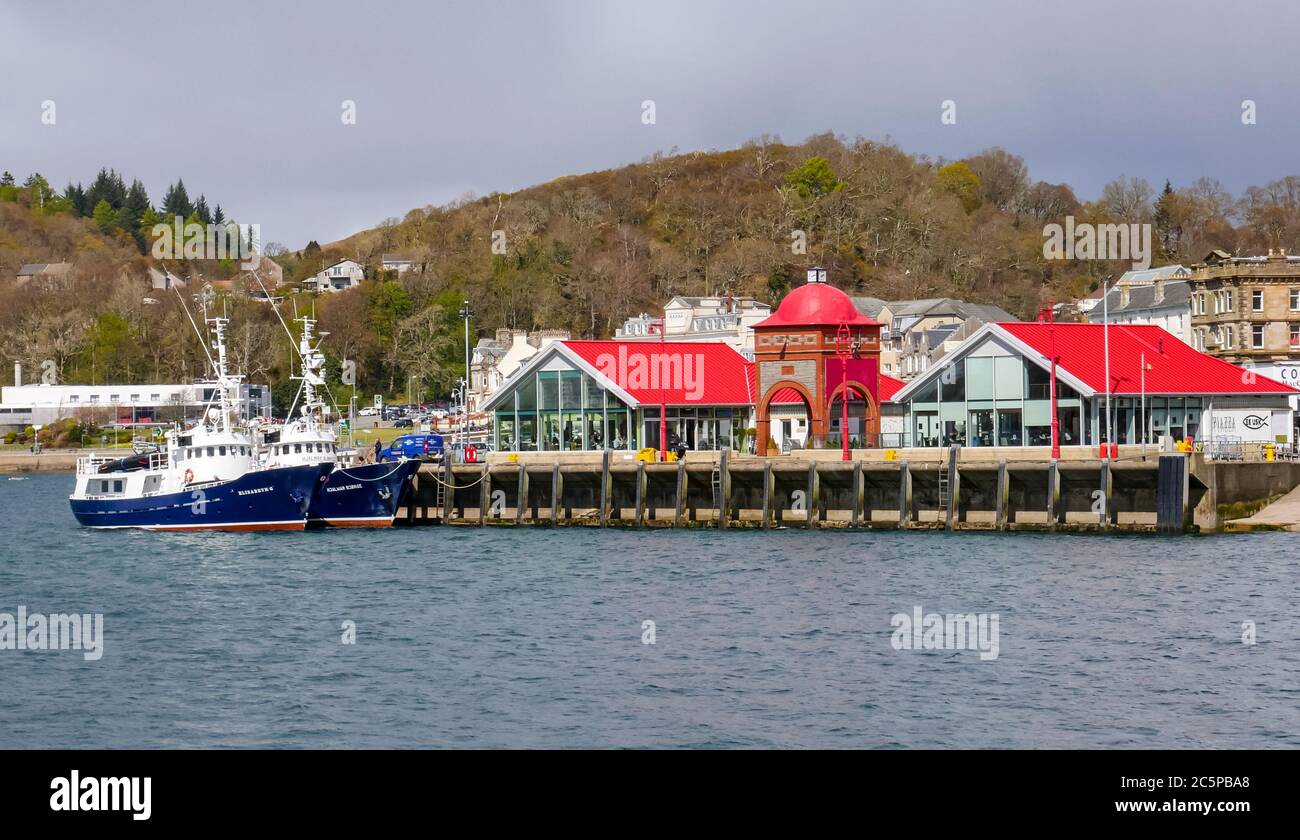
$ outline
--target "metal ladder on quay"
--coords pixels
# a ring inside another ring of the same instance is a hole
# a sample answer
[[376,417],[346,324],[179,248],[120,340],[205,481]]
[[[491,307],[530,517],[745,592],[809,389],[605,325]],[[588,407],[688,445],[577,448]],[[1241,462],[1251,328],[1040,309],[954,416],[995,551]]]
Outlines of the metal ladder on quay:
[[715,467],[712,472],[711,481],[714,515],[720,525],[721,519],[721,473],[719,468]]

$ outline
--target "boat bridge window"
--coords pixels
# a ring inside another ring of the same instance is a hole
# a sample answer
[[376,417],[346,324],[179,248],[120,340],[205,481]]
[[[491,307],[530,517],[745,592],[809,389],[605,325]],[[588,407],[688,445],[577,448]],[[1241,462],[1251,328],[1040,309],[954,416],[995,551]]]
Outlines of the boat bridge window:
[[227,453],[226,450],[226,446],[218,446],[219,451],[219,455],[224,457]]
[[210,446],[206,448],[207,457],[214,457],[215,453],[214,447]]

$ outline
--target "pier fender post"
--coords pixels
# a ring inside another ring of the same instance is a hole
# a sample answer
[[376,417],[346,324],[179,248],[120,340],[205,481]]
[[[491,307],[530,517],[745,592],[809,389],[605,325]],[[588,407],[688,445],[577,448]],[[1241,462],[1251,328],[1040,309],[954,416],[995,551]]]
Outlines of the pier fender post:
[[455,482],[452,464],[450,458],[444,456],[444,472],[445,478],[444,495],[444,508],[442,514],[444,524],[449,524],[451,520],[451,513],[455,499]]
[[610,458],[611,450],[604,450],[602,454],[602,462],[599,495],[599,523],[602,528],[607,526],[610,513],[611,487]]
[[686,464],[684,460],[679,460],[677,464],[675,506],[674,527],[681,527],[687,499],[687,481]]
[[489,464],[484,460],[480,482],[479,509],[479,525],[483,527],[486,523],[486,519],[491,500],[491,477]]
[[947,467],[949,482],[949,490],[945,520],[945,528],[950,531],[954,529],[954,523],[960,519],[960,470],[958,464],[959,447],[952,445],[949,449],[949,455]]
[[528,476],[525,463],[521,461],[518,465],[517,494],[515,516],[515,525],[521,525],[523,521],[523,514],[528,502]]
[[998,466],[997,483],[995,503],[996,508],[995,517],[995,529],[1000,531],[1008,528],[1009,475],[1006,460],[1000,460]]
[[899,528],[904,529],[908,528],[913,515],[912,483],[909,462],[904,460],[899,462]]
[[729,497],[730,493],[729,450],[724,448],[720,451],[719,474],[718,529],[727,529],[730,515]]
[[851,500],[852,507],[851,518],[851,527],[856,528],[861,526],[863,515],[864,489],[863,484],[862,461],[853,461]]
[[412,485],[407,495],[406,510],[406,521],[408,525],[414,525],[416,520],[416,503],[420,493],[420,482],[418,471],[412,478]]
[[552,475],[550,523],[553,527],[558,525],[561,500],[563,495],[563,476],[560,465],[558,462],[553,465]]
[[644,523],[645,506],[647,490],[647,480],[644,461],[638,461],[636,466],[635,505],[635,524],[638,528],[643,527]]
[[1113,521],[1112,501],[1113,493],[1113,476],[1109,459],[1104,459],[1101,464],[1100,473],[1100,486],[1102,505],[1099,517],[1100,527],[1104,530],[1108,529]]
[[1056,531],[1059,519],[1060,495],[1060,478],[1057,460],[1052,460],[1049,464],[1047,475],[1047,517],[1049,530]]
[[809,464],[807,486],[807,527],[811,529],[817,527],[817,517],[819,506],[819,476],[817,470],[817,460],[811,460]]
[[1190,466],[1187,456],[1182,453],[1161,453],[1158,461],[1157,484],[1157,532],[1173,534],[1188,531],[1191,524],[1188,500]]
[[771,502],[774,488],[773,483],[772,463],[770,459],[765,459],[763,467],[761,500],[762,498],[762,529],[766,530],[770,528],[771,518]]

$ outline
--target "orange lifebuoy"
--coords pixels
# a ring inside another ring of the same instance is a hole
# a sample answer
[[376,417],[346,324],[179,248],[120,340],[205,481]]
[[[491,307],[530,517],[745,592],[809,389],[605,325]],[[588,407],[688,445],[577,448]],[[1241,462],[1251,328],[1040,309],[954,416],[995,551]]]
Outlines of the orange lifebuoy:
[[467,446],[465,450],[465,461],[468,463],[475,463],[477,458],[477,452],[475,447],[471,446]]
[[187,469],[184,474],[184,482],[187,484],[193,482],[194,475],[192,469]]

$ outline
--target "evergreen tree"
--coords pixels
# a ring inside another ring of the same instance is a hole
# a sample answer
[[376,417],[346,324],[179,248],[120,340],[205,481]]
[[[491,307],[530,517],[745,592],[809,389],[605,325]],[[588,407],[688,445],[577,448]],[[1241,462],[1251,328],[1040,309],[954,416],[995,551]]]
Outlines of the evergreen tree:
[[87,192],[86,199],[86,205],[94,209],[101,200],[106,200],[114,210],[121,208],[125,202],[127,193],[122,177],[115,170],[107,169],[101,169]]
[[1173,223],[1173,217],[1171,211],[1175,198],[1170,181],[1166,180],[1161,196],[1155,205],[1153,216],[1153,224],[1157,235],[1162,257],[1171,258],[1177,241],[1181,234],[1181,228]]
[[13,186],[15,182],[14,176],[6,169],[0,177],[0,186]]
[[225,215],[220,205],[218,204],[213,212],[212,218],[212,222],[217,225],[222,225],[225,221]]
[[201,194],[194,207],[194,211],[198,218],[204,225],[211,224],[213,220],[212,215],[207,204],[205,196]]
[[169,218],[179,215],[187,219],[194,209],[190,201],[182,180],[178,179],[177,183],[169,188],[163,200],[162,208],[164,215]]
[[72,211],[76,215],[82,217],[88,215],[85,205],[85,192],[80,184],[74,185],[70,182],[65,192],[64,196],[68,201]]
[[96,205],[92,215],[95,223],[99,229],[103,234],[110,234],[117,225],[117,216],[107,199],[101,199]]

